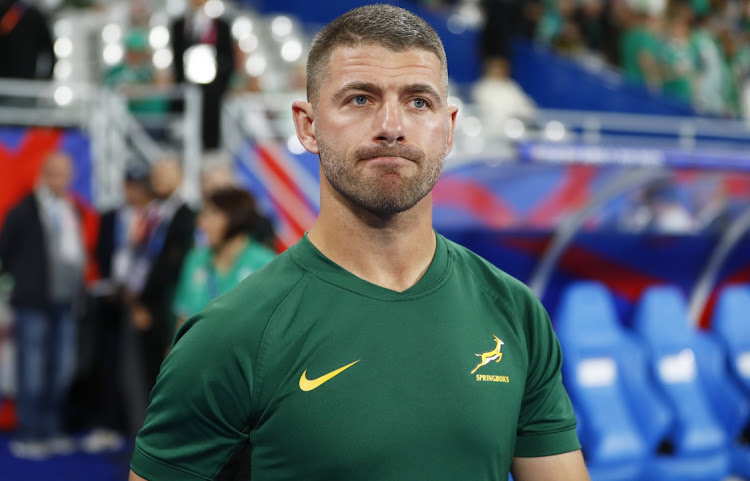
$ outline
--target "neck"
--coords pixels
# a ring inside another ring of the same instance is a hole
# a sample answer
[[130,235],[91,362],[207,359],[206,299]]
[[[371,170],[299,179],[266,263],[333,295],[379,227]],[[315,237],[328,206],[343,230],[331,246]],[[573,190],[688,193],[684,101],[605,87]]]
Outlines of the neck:
[[249,240],[248,236],[244,235],[237,235],[226,241],[217,249],[213,253],[213,264],[218,271],[226,271],[230,269],[239,255],[246,246]]
[[[431,198],[429,194],[409,210],[386,218],[380,217],[347,202],[337,193],[329,192],[330,195],[322,195],[320,214],[307,237],[319,251],[332,261],[353,274],[369,282],[394,291],[401,292],[416,284],[428,268],[434,256],[436,245],[436,238],[432,227]],[[331,186],[322,181],[321,189],[333,190]]]

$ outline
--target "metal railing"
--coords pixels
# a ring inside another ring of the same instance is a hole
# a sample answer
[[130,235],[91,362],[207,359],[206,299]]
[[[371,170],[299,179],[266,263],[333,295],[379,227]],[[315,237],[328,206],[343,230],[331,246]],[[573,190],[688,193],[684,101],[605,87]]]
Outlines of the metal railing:
[[[200,160],[202,148],[200,130],[201,108],[201,91],[195,86],[180,86],[167,89],[146,87],[132,90],[127,94],[97,85],[84,83],[66,83],[0,79],[0,125],[9,125],[37,127],[41,126],[80,129],[90,137],[93,175],[93,202],[100,208],[112,207],[120,203],[122,181],[126,167],[133,162],[150,163],[172,152],[178,152],[183,164],[185,175],[183,193],[190,202],[199,201]],[[185,103],[184,112],[176,115],[166,112],[157,121],[167,128],[175,127],[177,141],[157,141],[128,109],[128,101],[155,94],[162,96],[167,101],[179,99]]]

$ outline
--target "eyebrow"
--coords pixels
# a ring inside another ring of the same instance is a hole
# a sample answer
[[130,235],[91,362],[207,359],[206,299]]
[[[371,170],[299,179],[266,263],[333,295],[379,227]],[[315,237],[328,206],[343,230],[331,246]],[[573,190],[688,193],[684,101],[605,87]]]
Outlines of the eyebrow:
[[[378,94],[382,93],[382,89],[374,83],[357,81],[353,81],[342,87],[333,97],[334,101],[338,102],[351,91],[360,91],[374,94]],[[426,94],[435,98],[438,103],[442,103],[442,98],[438,92],[429,84],[419,83],[409,85],[402,89],[402,93],[409,94]]]
[[404,89],[406,93],[411,94],[426,94],[431,96],[435,98],[438,103],[442,103],[442,98],[440,94],[431,86],[427,84],[420,83],[410,85],[405,89]]

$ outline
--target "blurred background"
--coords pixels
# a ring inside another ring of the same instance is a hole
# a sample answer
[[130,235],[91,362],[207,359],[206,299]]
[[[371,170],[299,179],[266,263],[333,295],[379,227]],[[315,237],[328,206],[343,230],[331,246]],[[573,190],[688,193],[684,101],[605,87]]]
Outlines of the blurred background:
[[[418,13],[439,32],[448,54],[451,102],[459,105],[456,141],[434,193],[435,230],[471,249],[530,286],[548,309],[566,355],[563,376],[579,418],[578,430],[593,480],[750,480],[750,16],[750,0],[412,0],[393,3]],[[312,36],[327,22],[363,1],[245,0],[0,0],[0,480],[125,480],[134,436],[143,420],[148,394],[175,329],[182,321],[293,243],[313,224],[319,205],[318,158],[305,152],[294,135],[290,103],[305,96],[305,60]]]

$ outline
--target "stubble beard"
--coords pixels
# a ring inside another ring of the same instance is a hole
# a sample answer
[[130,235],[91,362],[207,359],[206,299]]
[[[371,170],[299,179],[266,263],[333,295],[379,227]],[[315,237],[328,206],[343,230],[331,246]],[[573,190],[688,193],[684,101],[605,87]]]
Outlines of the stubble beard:
[[[378,145],[362,147],[356,150],[350,159],[333,149],[329,149],[327,143],[318,135],[319,156],[323,172],[331,186],[343,197],[351,203],[381,218],[388,218],[412,208],[430,192],[440,177],[447,148],[433,158],[427,158],[421,150],[411,146],[397,145]],[[414,162],[418,171],[412,175],[404,177],[402,173],[403,166],[384,164],[376,166],[377,174],[364,176],[359,168],[359,162],[376,157],[401,157]]]

